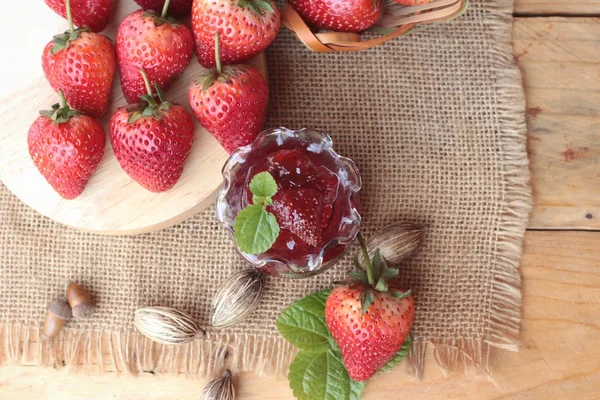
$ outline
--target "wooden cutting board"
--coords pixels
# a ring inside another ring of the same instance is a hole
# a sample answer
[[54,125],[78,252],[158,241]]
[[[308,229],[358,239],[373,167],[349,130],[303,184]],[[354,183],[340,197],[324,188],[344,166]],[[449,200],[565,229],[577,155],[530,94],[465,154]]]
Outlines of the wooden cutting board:
[[[104,234],[139,234],[166,228],[195,215],[213,202],[215,192],[222,182],[221,169],[228,155],[210,135],[196,123],[195,141],[181,178],[176,186],[168,192],[160,194],[150,193],[133,181],[120,167],[114,156],[108,138],[104,157],[82,195],[73,200],[64,200],[56,193],[36,169],[28,154],[27,135],[30,126],[39,115],[38,110],[48,109],[58,101],[58,96],[46,81],[41,66],[42,50],[55,34],[68,30],[67,21],[57,15],[40,0],[34,5],[27,1],[9,2],[0,19],[4,32],[15,32],[0,38],[0,47],[3,53],[3,73],[0,79],[0,179],[19,199],[47,217],[74,228]],[[184,106],[190,111],[187,101],[187,90],[191,81],[205,71],[194,58],[193,62],[166,92],[166,99]],[[103,33],[114,41],[119,23],[130,13],[140,8],[131,0],[117,2],[117,9],[109,26]],[[101,121],[108,136],[108,122],[114,110],[126,104],[117,75],[113,88],[111,109]],[[249,62],[266,75],[266,58],[262,55]],[[27,15],[27,29],[22,27],[23,19],[19,15]]]

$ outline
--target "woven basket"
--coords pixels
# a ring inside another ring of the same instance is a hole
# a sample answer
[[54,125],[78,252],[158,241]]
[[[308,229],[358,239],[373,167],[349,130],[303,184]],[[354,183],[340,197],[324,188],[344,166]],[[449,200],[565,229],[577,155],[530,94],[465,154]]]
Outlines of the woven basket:
[[364,40],[362,34],[356,33],[321,31],[313,31],[290,5],[286,4],[282,12],[283,23],[289,29],[310,49],[317,52],[356,51],[365,50],[381,44],[387,41],[405,34],[417,26],[423,24],[444,21],[455,18],[464,12],[468,6],[468,0],[435,0],[429,3],[415,6],[403,6],[392,0],[384,0],[382,17],[375,26],[366,31],[382,35]]

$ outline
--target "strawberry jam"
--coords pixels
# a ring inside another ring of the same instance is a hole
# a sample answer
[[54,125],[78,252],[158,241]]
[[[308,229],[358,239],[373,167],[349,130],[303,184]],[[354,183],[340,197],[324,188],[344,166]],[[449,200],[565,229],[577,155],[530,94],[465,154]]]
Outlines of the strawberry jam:
[[331,139],[322,133],[305,130],[295,132],[282,129],[262,133],[254,144],[238,149],[226,164],[224,170],[225,183],[217,203],[217,216],[231,231],[236,214],[254,202],[249,187],[250,182],[257,173],[268,171],[277,182],[277,192],[266,209],[276,217],[280,230],[279,236],[271,248],[264,253],[257,255],[241,254],[249,261],[270,274],[298,277],[311,275],[322,271],[339,259],[360,229],[360,217],[354,206],[354,197],[361,184],[356,166],[348,159],[340,156],[333,151]]

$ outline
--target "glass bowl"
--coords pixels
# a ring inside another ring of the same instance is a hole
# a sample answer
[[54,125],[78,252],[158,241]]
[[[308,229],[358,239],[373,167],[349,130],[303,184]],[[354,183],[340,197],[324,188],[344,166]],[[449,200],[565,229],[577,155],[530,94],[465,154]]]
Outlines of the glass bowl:
[[[282,160],[290,154],[298,160],[310,160],[304,164],[311,173],[304,175],[296,168],[298,180],[307,175],[306,182],[312,182],[318,178],[327,183],[327,191],[321,199],[328,197],[334,201],[322,201],[320,210],[316,210],[320,221],[328,221],[322,225],[322,234],[318,243],[312,246],[307,244],[291,232],[282,227],[277,241],[269,251],[258,255],[244,253],[238,247],[238,252],[251,264],[269,274],[282,277],[297,278],[311,276],[325,271],[341,258],[360,230],[361,218],[356,208],[357,196],[362,184],[359,172],[353,161],[338,154],[333,150],[333,140],[326,134],[315,130],[305,129],[295,131],[284,128],[263,131],[252,144],[238,149],[233,153],[223,167],[224,184],[219,193],[216,204],[217,218],[233,236],[233,229],[235,218],[240,211],[251,203],[247,186],[254,175],[278,164],[272,160]],[[286,174],[295,172],[281,169],[276,179],[280,189],[285,182],[282,171]],[[317,183],[301,183],[306,185],[306,190],[313,190],[307,186]],[[300,186],[297,190],[305,190]]]

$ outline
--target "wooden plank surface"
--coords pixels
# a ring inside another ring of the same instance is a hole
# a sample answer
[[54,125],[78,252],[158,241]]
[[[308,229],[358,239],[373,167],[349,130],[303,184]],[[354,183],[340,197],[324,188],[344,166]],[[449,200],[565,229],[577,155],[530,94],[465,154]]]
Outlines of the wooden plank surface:
[[515,12],[519,15],[572,15],[576,16],[587,15],[600,15],[600,0],[515,0]]
[[600,18],[559,18],[553,17],[517,19],[514,29],[514,54],[523,70],[528,112],[529,134],[529,149],[532,173],[535,207],[530,219],[530,227],[540,229],[600,229],[600,76],[599,72],[600,52]]
[[[591,399],[600,393],[600,288],[600,232],[529,232],[526,237],[522,268],[524,280],[524,305],[522,347],[519,353],[496,352],[492,360],[495,381],[462,373],[445,378],[437,366],[430,351],[423,382],[411,382],[401,367],[373,379],[364,395],[365,400],[434,399]],[[197,400],[206,380],[193,380],[183,377],[145,375],[135,379],[110,375],[91,377],[69,375],[63,370],[43,369],[32,367],[2,367],[0,371],[0,399],[56,399],[64,400],[87,399],[168,400]],[[286,380],[262,379],[252,374],[245,374],[235,378],[239,400],[293,399]]]
[[[460,374],[445,378],[436,366],[431,353],[423,382],[412,383],[400,368],[372,380],[364,398],[373,400],[422,399],[593,399],[600,394],[600,240],[600,232],[530,231],[526,237],[522,266],[524,293],[522,347],[519,353],[496,352],[492,360],[494,380]],[[598,152],[600,148],[598,123],[599,89],[599,20],[591,18],[528,18],[517,20],[515,27],[515,56],[524,70],[530,129],[530,148],[533,172],[533,183],[536,202],[531,222],[532,227],[547,229],[564,229],[577,228],[600,229]],[[67,375],[65,371],[27,367],[2,367],[0,371],[0,399],[68,399],[197,399],[206,381],[164,376],[143,376],[136,379],[112,376],[86,377]],[[239,399],[292,399],[286,380],[260,379],[250,373],[236,378]],[[546,11],[599,5],[600,1],[562,2],[547,0]],[[543,4],[530,0],[523,0],[518,3],[521,10],[527,4]]]

